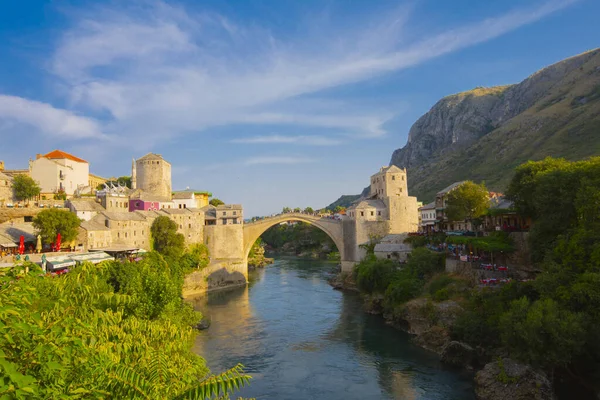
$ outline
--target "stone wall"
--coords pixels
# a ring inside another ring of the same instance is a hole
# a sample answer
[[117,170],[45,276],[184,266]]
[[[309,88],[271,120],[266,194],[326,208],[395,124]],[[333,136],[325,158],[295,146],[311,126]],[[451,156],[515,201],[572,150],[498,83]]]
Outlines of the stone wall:
[[244,243],[244,237],[243,224],[234,224],[232,225],[214,225],[204,226],[204,242],[207,246],[212,260],[243,260],[245,257],[243,245]]
[[389,234],[400,234],[410,232],[415,232],[418,230],[419,222],[419,214],[417,201],[417,197],[407,196],[399,196],[397,197],[389,197],[384,199],[389,212],[390,219]]
[[192,296],[204,293],[208,291],[243,285],[247,284],[247,263],[240,259],[236,260],[226,260],[214,261],[207,267],[199,271],[191,273],[185,277],[183,288],[183,296]]

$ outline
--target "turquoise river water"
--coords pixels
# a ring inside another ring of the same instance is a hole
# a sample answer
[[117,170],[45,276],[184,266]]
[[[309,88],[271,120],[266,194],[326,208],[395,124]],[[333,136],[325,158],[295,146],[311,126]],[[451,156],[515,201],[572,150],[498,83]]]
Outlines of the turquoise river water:
[[363,313],[361,300],[357,295],[334,290],[327,284],[333,265],[326,262],[293,258],[277,258],[274,264],[253,274],[247,287],[212,293],[192,300],[194,307],[212,319],[211,327],[199,335],[195,344],[195,351],[204,357],[213,372],[223,371],[241,362],[253,377],[250,385],[232,397],[254,397],[261,399],[286,400],[326,399],[331,400],[362,399],[453,400],[474,399],[471,374],[443,367],[437,356],[411,344],[409,335],[385,324],[382,317]]

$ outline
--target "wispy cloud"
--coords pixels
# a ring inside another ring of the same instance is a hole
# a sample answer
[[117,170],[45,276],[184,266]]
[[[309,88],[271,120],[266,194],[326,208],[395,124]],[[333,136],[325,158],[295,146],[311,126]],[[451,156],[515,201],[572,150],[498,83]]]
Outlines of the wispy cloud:
[[[266,27],[246,26],[213,13],[198,13],[166,2],[147,0],[128,7],[120,3],[114,8],[102,6],[72,14],[74,22],[59,41],[51,63],[51,71],[60,81],[68,97],[69,111],[57,109],[47,104],[6,96],[0,97],[0,118],[9,118],[35,125],[45,132],[74,137],[98,137],[101,131],[116,138],[113,143],[137,142],[150,147],[168,137],[198,134],[207,128],[237,124],[250,124],[263,126],[286,125],[319,129],[315,137],[296,136],[287,143],[320,145],[333,144],[337,140],[328,136],[342,131],[353,137],[372,137],[385,135],[385,123],[395,116],[393,106],[381,103],[367,107],[348,99],[341,99],[324,108],[323,91],[415,66],[433,58],[492,39],[558,11],[577,0],[551,0],[533,8],[522,8],[456,29],[450,29],[413,41],[407,31],[413,18],[411,7],[402,7],[391,10],[385,16],[360,18],[364,23],[352,24],[351,29],[341,29],[331,21],[311,21],[312,35],[279,37]],[[246,139],[248,143],[284,143],[277,135]]]
[[244,165],[250,166],[254,165],[277,164],[283,164],[287,165],[298,164],[302,164],[315,162],[315,160],[310,158],[301,157],[275,156],[259,156],[244,160]]
[[303,135],[297,136],[269,135],[264,136],[258,136],[243,138],[239,138],[231,140],[232,143],[257,144],[293,144],[317,146],[329,146],[341,144],[341,140],[320,136],[307,136]]
[[30,100],[15,96],[0,95],[0,120],[8,120],[34,127],[44,135],[74,139],[91,138],[102,138],[103,136],[98,122],[92,119],[77,115],[72,112],[62,109],[56,108],[48,104]]

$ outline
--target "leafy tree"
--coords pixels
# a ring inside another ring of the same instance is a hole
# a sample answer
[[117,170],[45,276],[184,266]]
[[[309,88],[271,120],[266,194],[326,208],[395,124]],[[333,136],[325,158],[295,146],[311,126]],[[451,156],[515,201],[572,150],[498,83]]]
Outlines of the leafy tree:
[[[115,180],[111,180],[107,181],[107,184],[111,184],[111,182],[114,186],[118,186],[119,184],[128,188],[131,188],[131,176],[123,176],[119,177]],[[99,185],[98,188],[101,188],[98,190],[104,189],[104,185]]]
[[28,200],[35,197],[39,195],[41,191],[41,189],[37,182],[27,175],[22,175],[21,174],[14,176],[12,184],[15,196],[20,201],[24,200]]
[[185,248],[185,239],[182,233],[177,233],[178,227],[176,223],[166,216],[160,216],[153,221],[151,228],[151,232],[154,248],[156,251],[166,256],[174,258],[178,258],[183,255]]
[[[222,374],[211,375],[202,358],[191,351],[195,334],[188,321],[178,317],[184,310],[194,311],[180,298],[181,282],[178,277],[166,273],[151,262],[139,265],[116,262],[102,263],[96,266],[85,264],[59,279],[40,277],[41,269],[32,263],[28,274],[22,266],[0,271],[0,315],[2,322],[0,326],[0,392],[3,398],[18,399],[44,398],[77,399],[87,398],[168,399],[213,399],[227,397],[233,390],[247,384],[250,377],[245,375],[240,365]],[[155,285],[176,286],[166,302],[162,300],[160,290],[147,297],[144,292]],[[123,270],[127,273],[120,278],[122,286],[118,292],[108,281],[114,278],[114,272]],[[147,309],[161,310],[151,315],[144,313]],[[160,303],[159,308],[152,305],[157,299]]]
[[312,214],[314,213],[314,210],[310,207],[306,207],[304,210],[305,213]]
[[209,201],[209,204],[215,207],[225,204],[223,201],[217,198],[214,198]]
[[471,181],[466,181],[448,194],[446,208],[445,212],[449,220],[454,221],[470,221],[485,214],[489,207],[489,193],[483,184],[476,184]]
[[302,212],[301,211],[301,208],[299,207],[297,207],[293,209],[293,212],[298,213]]
[[566,365],[581,352],[585,332],[583,328],[581,316],[558,306],[556,302],[550,299],[539,300],[531,304],[526,297],[512,302],[510,310],[502,316],[500,322],[502,339],[506,347],[514,354],[521,359],[540,366],[553,368]]
[[210,263],[209,251],[208,247],[204,244],[199,243],[191,246],[189,250],[185,253],[179,261],[183,268],[185,272],[205,268]]
[[76,215],[65,210],[51,208],[41,211],[33,220],[33,225],[37,234],[41,235],[42,239],[44,243],[53,243],[56,239],[59,232],[61,235],[61,242],[66,243],[75,239],[78,234],[78,228],[81,222],[81,221]]
[[338,206],[336,206],[333,211],[335,212],[333,213],[340,213],[346,210],[346,207]]
[[283,213],[288,213],[292,211],[293,210],[289,207],[283,207],[282,212]]
[[67,196],[65,191],[62,189],[61,189],[55,194],[54,194],[53,198],[56,200],[66,200]]

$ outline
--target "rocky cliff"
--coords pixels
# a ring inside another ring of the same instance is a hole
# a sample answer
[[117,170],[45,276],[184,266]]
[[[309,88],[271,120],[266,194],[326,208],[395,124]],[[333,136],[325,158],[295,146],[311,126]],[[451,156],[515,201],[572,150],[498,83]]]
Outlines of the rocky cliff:
[[458,180],[469,179],[478,181],[485,180],[491,189],[503,190],[510,179],[513,168],[524,161],[540,159],[549,156],[577,159],[600,154],[600,48],[562,61],[537,72],[518,84],[488,88],[479,88],[446,97],[439,101],[410,128],[407,145],[393,152],[390,164],[408,168],[410,193],[425,201],[431,200],[436,191]]

